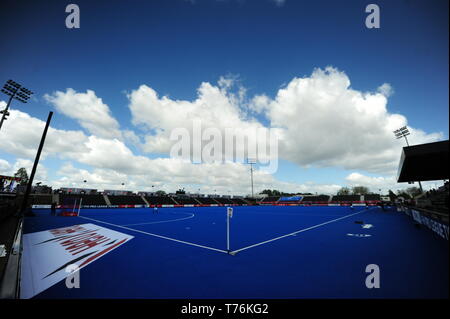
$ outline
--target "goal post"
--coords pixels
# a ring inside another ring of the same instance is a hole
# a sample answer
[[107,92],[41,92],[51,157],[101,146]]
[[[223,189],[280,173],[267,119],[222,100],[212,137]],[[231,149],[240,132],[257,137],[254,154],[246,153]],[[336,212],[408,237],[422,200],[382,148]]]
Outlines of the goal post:
[[227,207],[227,252],[230,253],[230,218],[232,218],[233,214],[233,208],[231,207]]
[[74,198],[68,197],[70,198],[65,198],[63,202],[60,206],[60,208],[61,212],[60,212],[59,216],[78,216],[80,213],[80,211],[82,203],[82,198]]

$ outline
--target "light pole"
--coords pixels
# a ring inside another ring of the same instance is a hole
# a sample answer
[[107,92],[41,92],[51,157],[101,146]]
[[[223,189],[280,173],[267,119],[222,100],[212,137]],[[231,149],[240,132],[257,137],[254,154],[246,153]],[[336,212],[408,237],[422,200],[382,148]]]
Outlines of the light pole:
[[254,194],[253,177],[253,165],[256,164],[256,159],[252,158],[247,158],[247,164],[250,164],[251,170],[250,169],[251,173],[251,192],[252,198],[254,198]]
[[28,100],[33,93],[32,92],[16,82],[9,79],[4,85],[1,91],[6,94],[10,96],[5,109],[0,112],[2,115],[0,122],[0,130],[4,122],[9,114],[8,110],[10,105],[13,98],[23,103],[27,103]]
[[393,131],[397,139],[405,138],[405,140],[408,147],[409,145],[408,140],[406,136],[410,135],[410,133],[407,127],[405,126]]
[[[405,138],[406,143],[409,148],[409,146],[407,136],[411,134],[410,133],[407,127],[405,126],[393,131],[397,139]],[[423,193],[423,189],[420,181],[418,181],[421,193]]]
[[41,139],[37,152],[28,183],[27,182],[27,187],[23,198],[22,205],[20,211],[22,215],[27,208],[28,202],[29,193],[30,195],[32,185],[37,167],[44,144],[49,126],[52,118],[53,112],[50,111],[48,117],[43,133]]

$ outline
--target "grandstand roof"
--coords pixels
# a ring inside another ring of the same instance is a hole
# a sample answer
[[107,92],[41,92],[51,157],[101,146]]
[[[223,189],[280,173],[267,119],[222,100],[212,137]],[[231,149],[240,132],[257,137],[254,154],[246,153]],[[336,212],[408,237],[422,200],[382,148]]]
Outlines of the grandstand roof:
[[398,169],[397,182],[403,182],[424,181],[449,179],[448,159],[449,147],[449,141],[444,141],[424,144],[405,147],[403,149]]

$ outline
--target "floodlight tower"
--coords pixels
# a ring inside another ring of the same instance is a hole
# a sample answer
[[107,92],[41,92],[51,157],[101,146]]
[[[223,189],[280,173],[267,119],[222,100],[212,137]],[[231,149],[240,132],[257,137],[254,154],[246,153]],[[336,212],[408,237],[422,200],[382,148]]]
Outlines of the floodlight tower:
[[[409,145],[408,141],[407,136],[411,134],[410,133],[407,127],[405,126],[393,131],[397,139],[405,138],[405,140],[408,147]],[[422,191],[423,193],[423,189],[420,181],[418,181],[421,193]]]
[[16,82],[12,80],[8,80],[4,85],[1,91],[10,97],[7,103],[6,108],[0,112],[2,115],[0,123],[0,130],[9,113],[8,110],[10,105],[13,98],[25,104],[34,92],[32,92]]
[[250,164],[251,170],[250,169],[251,173],[251,190],[252,198],[254,198],[254,194],[253,177],[253,165],[256,164],[256,159],[252,158],[247,158],[247,164]]
[[407,127],[405,126],[393,131],[397,139],[405,138],[405,140],[408,147],[409,145],[408,141],[407,136],[411,134],[410,133]]

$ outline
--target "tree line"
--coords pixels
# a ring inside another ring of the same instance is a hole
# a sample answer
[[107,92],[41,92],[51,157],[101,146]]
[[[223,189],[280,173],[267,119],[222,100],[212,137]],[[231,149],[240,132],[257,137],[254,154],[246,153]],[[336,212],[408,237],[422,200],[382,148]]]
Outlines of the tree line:
[[[419,187],[410,187],[403,190],[399,190],[395,193],[391,190],[388,191],[388,195],[392,201],[393,200],[398,197],[402,197],[406,199],[410,199],[421,194]],[[374,192],[371,192],[369,188],[365,186],[355,186],[351,187],[342,187],[337,191],[336,195],[363,195],[374,194]],[[291,196],[299,194],[297,193],[288,193],[284,192],[274,189],[266,189],[259,193],[261,194],[265,194],[268,196]],[[313,195],[315,194],[309,193],[300,193],[303,195]]]

